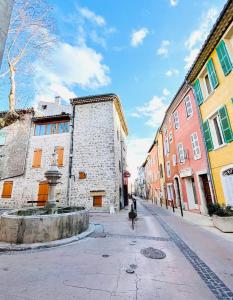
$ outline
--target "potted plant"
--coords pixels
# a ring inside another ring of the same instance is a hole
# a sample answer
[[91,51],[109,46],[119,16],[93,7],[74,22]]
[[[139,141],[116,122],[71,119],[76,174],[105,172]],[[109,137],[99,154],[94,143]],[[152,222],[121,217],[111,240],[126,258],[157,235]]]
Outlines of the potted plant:
[[210,216],[212,216],[214,226],[219,229],[223,232],[233,232],[233,211],[231,206],[222,206],[219,204],[211,204],[209,205],[208,206],[208,211]]

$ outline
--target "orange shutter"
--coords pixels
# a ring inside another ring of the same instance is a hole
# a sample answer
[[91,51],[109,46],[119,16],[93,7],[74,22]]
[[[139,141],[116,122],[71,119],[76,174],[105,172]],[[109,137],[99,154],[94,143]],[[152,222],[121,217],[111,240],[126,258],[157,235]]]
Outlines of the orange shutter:
[[13,185],[13,181],[5,181],[3,185],[2,196],[2,198],[11,198],[12,191]]
[[37,168],[39,168],[41,165],[42,149],[38,149],[34,150],[33,162],[32,167]]
[[102,196],[93,196],[93,206],[96,207],[102,207]]
[[62,167],[63,165],[64,150],[64,148],[62,147],[57,147],[57,153],[58,157],[57,161],[58,167]]
[[46,201],[48,200],[48,191],[49,187],[47,182],[40,182],[39,184],[38,197],[38,201],[41,201],[39,202],[38,202],[38,206],[44,206]]

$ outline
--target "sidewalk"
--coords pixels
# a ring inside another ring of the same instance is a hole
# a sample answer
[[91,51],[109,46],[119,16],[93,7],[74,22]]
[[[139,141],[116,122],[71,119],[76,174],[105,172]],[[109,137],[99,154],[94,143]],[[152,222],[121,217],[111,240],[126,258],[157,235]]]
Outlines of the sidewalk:
[[[225,239],[226,240],[233,242],[233,233],[224,233],[222,232],[213,225],[212,218],[209,216],[194,212],[183,210],[183,219],[184,221],[192,224],[196,226],[199,226],[206,230],[211,232]],[[174,214],[177,218],[178,217],[182,218],[181,216],[181,212],[179,208],[175,208],[175,212],[173,213],[173,211],[172,207],[165,208],[167,207],[163,205],[162,207],[168,214]],[[152,202],[149,200],[145,200],[138,197],[135,197],[143,201],[147,202],[151,204]],[[154,204],[155,206],[161,208],[161,206],[156,206],[158,205]]]

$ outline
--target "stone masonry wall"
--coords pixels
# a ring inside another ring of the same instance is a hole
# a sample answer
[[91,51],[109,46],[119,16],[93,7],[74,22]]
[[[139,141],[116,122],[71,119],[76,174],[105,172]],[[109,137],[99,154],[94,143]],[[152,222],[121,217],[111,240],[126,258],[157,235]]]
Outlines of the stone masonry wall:
[[[26,167],[24,175],[12,178],[6,179],[14,181],[13,182],[12,198],[1,198],[2,192],[3,181],[0,181],[0,207],[5,208],[17,208],[27,206],[32,206],[32,204],[28,204],[27,201],[36,201],[37,199],[39,184],[39,182],[45,180],[44,173],[49,169],[51,162],[51,156],[56,146],[60,146],[64,147],[64,156],[63,167],[59,168],[62,174],[62,178],[60,180],[61,183],[57,185],[57,195],[56,197],[59,201],[59,205],[67,204],[67,197],[66,199],[68,176],[69,155],[70,141],[70,133],[55,134],[51,135],[38,136],[34,136],[34,126],[32,126],[31,131],[31,136],[28,149],[26,161]],[[43,149],[42,150],[41,168],[33,168],[32,165],[33,160],[34,150],[39,148]]]
[[[103,198],[103,207],[96,209],[109,211],[109,204],[117,202],[116,185],[116,171],[114,150],[114,125],[113,102],[109,101],[105,102],[90,103],[82,105],[76,105],[75,110],[74,139],[73,166],[72,173],[74,176],[71,183],[71,204],[76,205],[83,205],[88,208],[93,208],[93,198],[91,195],[91,191],[105,191],[105,195]],[[86,179],[79,179],[79,172],[85,172],[87,176]]]

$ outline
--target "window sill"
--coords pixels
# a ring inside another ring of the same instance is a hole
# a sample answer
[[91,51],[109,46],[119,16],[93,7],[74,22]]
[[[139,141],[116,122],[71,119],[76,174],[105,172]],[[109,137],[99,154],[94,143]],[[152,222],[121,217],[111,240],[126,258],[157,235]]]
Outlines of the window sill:
[[229,144],[225,143],[221,145],[214,148],[212,151],[215,151],[220,149],[228,145]]
[[201,159],[201,156],[197,156],[196,158],[194,155],[194,160],[198,160]]
[[[207,95],[207,96],[204,100],[203,102],[207,101],[209,97],[211,97],[215,92],[215,88],[211,93]],[[216,86],[216,88],[217,88],[217,87]]]
[[193,112],[191,115],[187,116],[187,120],[191,119],[193,116]]

